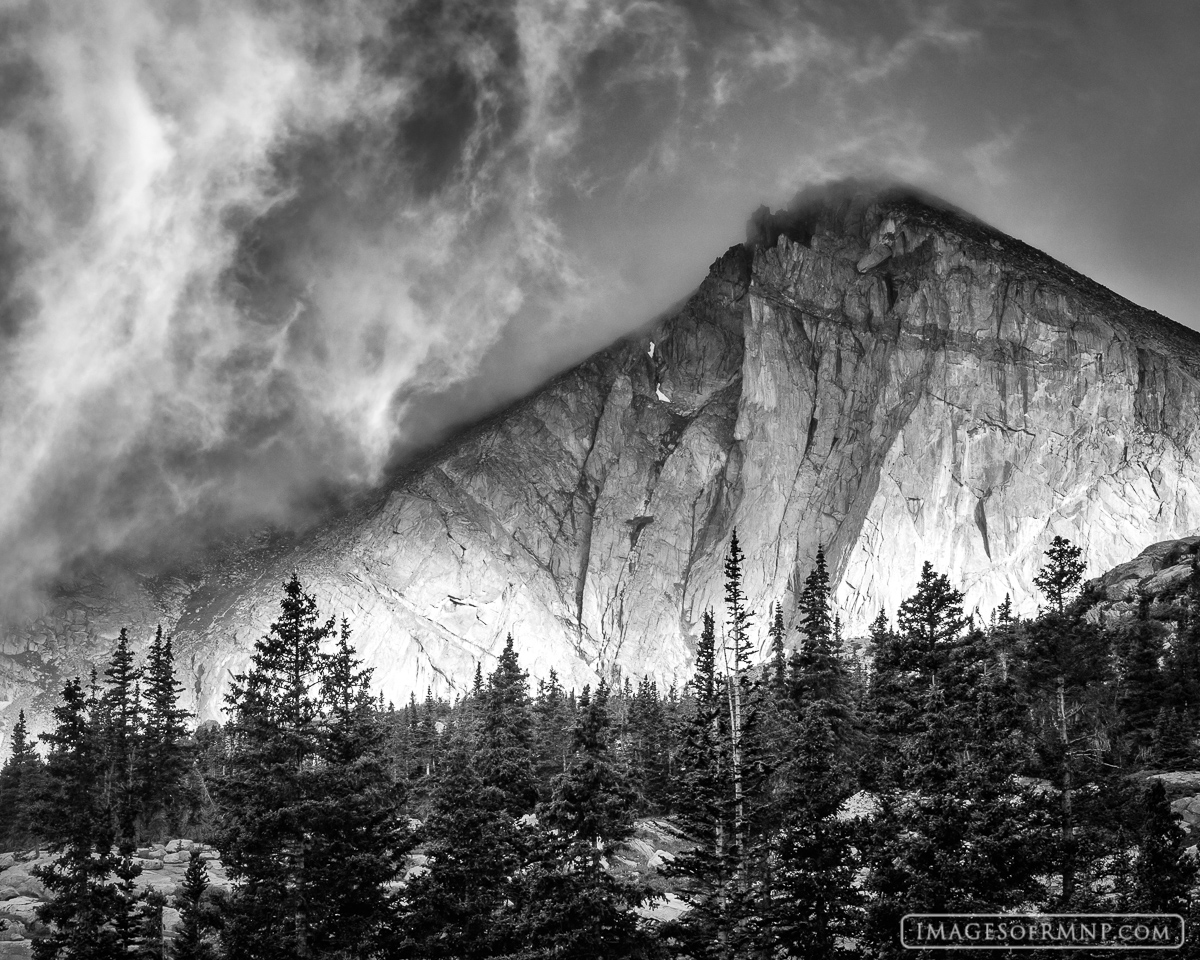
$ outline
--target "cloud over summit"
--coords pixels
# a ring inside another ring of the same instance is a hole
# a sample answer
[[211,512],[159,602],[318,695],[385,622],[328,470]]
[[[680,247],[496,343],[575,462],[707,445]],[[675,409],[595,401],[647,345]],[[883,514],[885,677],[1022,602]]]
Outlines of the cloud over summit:
[[[1043,190],[1071,209],[1071,189],[1056,190],[1057,108],[1016,85],[1009,105],[988,91],[1014,67],[1006,40],[1023,36],[1019,69],[1036,76],[1080,29],[1111,45],[1123,42],[1109,22],[1064,23],[1032,5],[856,4],[679,0],[388,0],[0,0],[0,554],[0,605],[82,558],[128,548],[153,554],[168,534],[296,520],[324,495],[377,483],[394,457],[639,323],[687,291],[760,200],[780,204],[807,180],[882,171],[922,183],[983,215],[1045,209]],[[1120,248],[1094,239],[1078,246],[1078,267],[1117,260]],[[1024,235],[1047,246],[1058,234],[1053,223],[1035,221]],[[1063,94],[1088,87],[1088,77],[1066,77],[1053,65]],[[1154,69],[1174,69],[1160,49]],[[1124,103],[1102,108],[1123,118]]]

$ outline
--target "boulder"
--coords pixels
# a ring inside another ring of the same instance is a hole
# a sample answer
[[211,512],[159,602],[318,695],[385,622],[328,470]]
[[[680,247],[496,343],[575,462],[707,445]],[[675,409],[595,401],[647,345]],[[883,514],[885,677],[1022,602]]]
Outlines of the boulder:
[[164,934],[171,936],[177,929],[182,921],[182,916],[179,910],[172,907],[164,907],[162,913],[162,919]]
[[26,896],[19,897],[0,902],[0,919],[11,920],[21,924],[27,928],[34,928],[39,922],[35,912],[42,902],[40,899]]
[[43,882],[36,877],[30,876],[19,881],[14,886],[19,895],[27,897],[31,897],[43,900],[48,899],[48,892]]

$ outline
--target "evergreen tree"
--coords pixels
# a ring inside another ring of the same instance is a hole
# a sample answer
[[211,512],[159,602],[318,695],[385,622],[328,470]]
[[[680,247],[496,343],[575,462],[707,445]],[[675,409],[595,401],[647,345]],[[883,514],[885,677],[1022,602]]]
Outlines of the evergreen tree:
[[806,579],[798,604],[803,642],[802,650],[809,656],[827,656],[832,649],[833,622],[830,603],[830,584],[823,547],[818,545],[813,568]]
[[144,720],[135,774],[142,821],[148,832],[161,838],[177,830],[181,824],[185,786],[191,759],[186,745],[188,712],[177,705],[183,687],[177,681],[171,637],[164,636],[160,625],[149,648],[142,673],[143,679]]
[[1195,742],[1195,726],[1188,713],[1173,707],[1160,709],[1156,719],[1153,746],[1154,761],[1159,767],[1169,770],[1189,770],[1194,768],[1198,760]]
[[1068,611],[1048,611],[1028,626],[1026,662],[1022,666],[1022,684],[1029,694],[1033,728],[1038,744],[1040,770],[1052,782],[1059,798],[1059,838],[1056,851],[1060,881],[1060,905],[1069,908],[1077,894],[1087,896],[1088,892],[1079,881],[1087,866],[1090,837],[1085,807],[1102,799],[1101,785],[1111,779],[1114,763],[1096,730],[1103,730],[1112,707],[1107,703],[1110,659],[1108,640],[1103,630]]
[[115,818],[119,836],[131,840],[135,837],[138,802],[134,773],[137,746],[140,739],[140,706],[135,690],[140,675],[134,665],[134,656],[130,648],[126,629],[122,628],[105,674],[107,688],[102,700],[105,731],[104,744],[105,764],[104,789]]
[[87,695],[77,678],[65,684],[60,704],[54,710],[56,729],[45,737],[50,749],[47,759],[48,800],[41,809],[42,831],[59,858],[34,870],[53,898],[37,907],[37,918],[51,929],[49,933],[32,944],[35,960],[115,960],[126,957],[136,945],[136,920],[141,911],[131,883],[141,869],[132,862],[131,848],[116,849],[117,836],[106,786],[108,766],[102,708],[94,675]]
[[1187,852],[1187,833],[1176,821],[1170,807],[1163,784],[1160,780],[1153,780],[1145,791],[1144,811],[1138,832],[1138,852],[1134,867],[1137,908],[1151,912],[1188,914],[1190,910],[1191,892],[1197,876],[1197,863]]
[[926,561],[915,593],[901,604],[899,615],[899,632],[889,631],[882,611],[872,628],[872,645],[875,650],[865,707],[869,734],[873,741],[872,756],[863,766],[864,781],[870,786],[902,787],[908,778],[906,739],[918,733],[925,702],[938,674],[949,658],[967,622],[962,613],[962,594],[951,586],[946,576],[935,572]]
[[348,951],[368,951],[381,928],[387,901],[386,886],[398,871],[405,841],[397,826],[401,797],[382,757],[383,732],[367,689],[369,675],[354,657],[344,621],[334,654],[322,657],[320,646],[335,636],[334,620],[320,622],[316,604],[294,575],[284,588],[279,617],[256,645],[249,672],[236,677],[228,697],[229,772],[218,782],[221,819],[219,844],[226,867],[238,886],[224,934],[230,958],[341,957]]
[[905,790],[888,789],[868,843],[869,879],[868,939],[883,953],[894,951],[895,933],[902,915],[911,912],[963,912],[1010,909],[1042,902],[1045,849],[1053,821],[1047,800],[1013,774],[1027,762],[1031,748],[1023,729],[1025,712],[1014,685],[991,663],[985,638],[974,634],[953,652],[939,683],[927,689],[920,718],[902,744],[907,755]]
[[20,710],[10,736],[10,755],[0,770],[0,850],[24,849],[36,843],[38,819],[36,809],[39,797],[44,788],[45,770],[40,757],[28,737],[28,730],[24,711]]
[[931,678],[941,664],[949,648],[958,638],[969,621],[963,616],[961,592],[951,586],[946,576],[935,572],[929,562],[924,562],[916,592],[901,604],[898,617],[900,644],[898,667],[903,670],[914,671],[926,680]]
[[460,728],[455,728],[434,785],[430,811],[419,836],[427,859],[427,871],[408,880],[388,956],[426,960],[496,956],[498,924],[523,899],[519,887],[521,872],[530,861],[530,833],[510,812],[511,796],[481,775],[473,743]]
[[626,728],[622,736],[628,774],[638,799],[638,808],[644,812],[663,806],[668,802],[667,758],[672,748],[672,732],[667,722],[655,681],[643,677],[631,702]]
[[734,869],[729,812],[728,744],[725,727],[728,715],[724,708],[724,679],[715,673],[715,621],[711,610],[702,616],[702,630],[697,645],[694,675],[689,681],[691,712],[682,725],[676,780],[676,818],[681,829],[694,843],[693,848],[680,852],[666,868],[666,873],[682,883],[681,894],[691,908],[682,918],[665,926],[664,935],[679,942],[682,950],[696,957],[728,957],[732,929],[731,900]]
[[842,759],[839,742],[826,711],[817,704],[804,708],[794,740],[795,748],[787,762],[782,808],[784,820],[770,838],[770,872],[759,894],[751,942],[758,956],[833,958],[849,954],[847,946],[857,932],[858,894],[853,884],[858,861],[853,844],[855,838],[852,824],[837,817],[838,810],[852,790],[851,770]]
[[1082,558],[1082,549],[1070,541],[1056,535],[1045,553],[1047,563],[1034,578],[1034,583],[1044,594],[1054,610],[1061,614],[1065,611],[1066,604],[1082,580],[1082,575],[1086,565]]
[[634,794],[611,751],[606,689],[602,685],[582,710],[574,729],[573,754],[567,771],[555,779],[552,796],[539,810],[544,826],[533,861],[521,877],[521,894],[514,902],[514,910],[503,926],[501,949],[513,953],[536,943],[538,956],[565,956],[582,958],[645,957],[653,945],[633,910],[647,900],[651,891],[644,885],[616,877],[604,867],[606,858],[613,857],[617,844],[632,833]]
[[335,650],[322,663],[321,689],[323,720],[311,823],[312,834],[304,865],[307,883],[323,897],[322,910],[329,920],[314,931],[310,946],[315,955],[335,957],[370,953],[390,920],[392,908],[390,886],[401,871],[411,840],[403,814],[404,790],[390,773],[384,756],[385,731],[370,693],[371,669],[363,669],[350,642],[350,626],[343,618]]
[[528,673],[520,669],[511,633],[494,671],[489,675],[482,705],[481,748],[476,758],[483,781],[503,794],[505,807],[515,817],[531,812],[538,798],[538,792],[533,745],[533,714],[528,688]]
[[1162,653],[1162,638],[1157,624],[1140,617],[1118,634],[1113,642],[1118,659],[1119,681],[1118,703],[1123,716],[1123,731],[1128,743],[1128,749],[1135,755],[1141,750],[1143,757],[1151,752],[1157,716],[1164,698],[1164,680],[1160,665]]
[[829,580],[823,550],[818,548],[814,567],[807,578],[800,600],[802,638],[800,648],[791,665],[791,694],[799,716],[816,707],[825,717],[844,753],[855,738],[853,710],[848,673],[839,648],[835,645]]
[[193,848],[181,888],[175,899],[175,907],[180,913],[180,922],[171,953],[171,960],[217,960],[218,955],[215,934],[220,928],[220,916],[210,902],[206,902],[205,895],[209,886],[209,878],[206,865],[198,849]]
[[574,719],[570,714],[566,696],[555,670],[550,668],[548,680],[539,682],[537,696],[532,708],[534,716],[534,729],[537,758],[537,777],[539,786],[547,791],[553,778],[565,771],[571,752],[570,730]]

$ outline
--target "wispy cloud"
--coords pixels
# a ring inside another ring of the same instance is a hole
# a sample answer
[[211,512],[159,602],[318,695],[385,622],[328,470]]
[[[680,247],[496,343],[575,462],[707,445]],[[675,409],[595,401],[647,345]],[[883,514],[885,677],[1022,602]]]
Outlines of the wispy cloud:
[[[784,199],[806,181],[870,171],[997,196],[1020,179],[1012,171],[1036,127],[1014,120],[998,100],[984,113],[958,93],[966,76],[981,99],[996,83],[988,72],[1008,62],[988,31],[1017,29],[988,4],[797,3],[774,0],[271,0],[0,0],[0,581],[0,602],[82,556],[157,541],[165,529],[291,519],[314,494],[377,482],[398,445],[422,441],[471,409],[428,409],[429,398],[473,379],[487,358],[504,355],[503,394],[546,372],[548,342],[565,357],[572,342],[599,343],[679,296],[759,200]],[[1019,22],[1042,15],[1024,5]]]

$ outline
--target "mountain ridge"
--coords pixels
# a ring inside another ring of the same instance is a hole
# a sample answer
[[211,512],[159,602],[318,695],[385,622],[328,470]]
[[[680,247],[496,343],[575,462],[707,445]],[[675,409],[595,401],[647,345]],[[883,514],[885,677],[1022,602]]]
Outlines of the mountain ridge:
[[932,206],[911,189],[849,182],[798,196],[786,210],[752,216],[745,243],[730,247],[679,311],[619,340],[428,453],[300,541],[285,538],[239,553],[172,586],[150,579],[111,590],[107,601],[47,611],[29,629],[7,633],[0,662],[0,698],[16,702],[18,689],[41,688],[103,647],[120,625],[151,632],[156,617],[175,630],[191,699],[203,717],[218,714],[224,685],[270,620],[279,584],[296,567],[331,614],[348,616],[384,690],[393,698],[429,686],[452,693],[513,633],[535,678],[554,667],[569,687],[625,673],[679,682],[688,674],[692,639],[703,608],[720,605],[721,558],[735,525],[748,555],[747,585],[757,610],[780,599],[788,617],[818,542],[827,547],[839,609],[852,632],[907,593],[904,570],[927,557],[961,584],[980,613],[1020,585],[1026,594],[1046,541],[1056,532],[1083,543],[1097,571],[1136,553],[1147,541],[1179,538],[1197,528],[1200,493],[1185,467],[1200,451],[1193,416],[1200,407],[1200,335],[1130,302],[1034,249],[945,204]]

